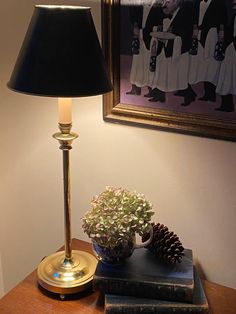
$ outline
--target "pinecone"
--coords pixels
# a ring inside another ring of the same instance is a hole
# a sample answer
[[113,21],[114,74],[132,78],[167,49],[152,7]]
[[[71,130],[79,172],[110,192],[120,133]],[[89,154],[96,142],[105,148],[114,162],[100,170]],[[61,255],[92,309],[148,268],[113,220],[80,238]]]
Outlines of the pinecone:
[[[180,263],[183,255],[184,255],[183,251],[184,249],[178,237],[174,232],[170,232],[167,227],[162,224],[158,223],[156,224],[152,223],[153,229],[153,237],[152,241],[146,248],[150,250],[153,253],[161,260],[166,263],[170,264],[174,264],[178,261]],[[142,240],[143,242],[147,240],[151,234],[147,233],[143,235]]]

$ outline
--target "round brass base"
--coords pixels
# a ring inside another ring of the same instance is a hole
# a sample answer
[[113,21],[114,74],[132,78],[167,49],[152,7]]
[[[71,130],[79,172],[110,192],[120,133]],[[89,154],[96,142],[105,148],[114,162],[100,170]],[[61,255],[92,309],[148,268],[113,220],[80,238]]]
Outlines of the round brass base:
[[72,250],[72,259],[70,260],[65,258],[65,252],[61,251],[53,254],[43,259],[39,265],[37,271],[38,279],[38,283],[45,289],[52,292],[62,294],[62,295],[71,294],[83,291],[91,287],[92,282],[94,273],[97,265],[97,259],[92,255],[84,251]]

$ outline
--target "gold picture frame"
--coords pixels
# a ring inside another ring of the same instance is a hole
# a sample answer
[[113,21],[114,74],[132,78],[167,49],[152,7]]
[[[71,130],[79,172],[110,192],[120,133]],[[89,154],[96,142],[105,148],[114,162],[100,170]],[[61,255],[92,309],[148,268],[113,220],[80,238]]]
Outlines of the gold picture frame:
[[101,0],[102,18],[102,43],[107,64],[107,69],[113,84],[113,91],[103,96],[103,120],[109,122],[120,123],[137,126],[181,133],[213,138],[236,141],[236,115],[234,115],[235,119],[227,119],[224,117],[228,114],[223,113],[215,119],[207,115],[191,112],[179,112],[175,110],[142,106],[142,104],[121,103],[120,72],[120,20],[121,4],[120,0]]

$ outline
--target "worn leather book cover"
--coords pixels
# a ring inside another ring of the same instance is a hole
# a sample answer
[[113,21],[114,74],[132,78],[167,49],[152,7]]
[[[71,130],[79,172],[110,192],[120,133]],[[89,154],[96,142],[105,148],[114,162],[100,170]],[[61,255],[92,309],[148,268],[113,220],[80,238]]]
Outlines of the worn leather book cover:
[[208,302],[206,297],[202,286],[201,281],[196,271],[195,272],[195,283],[193,295],[193,302],[191,303],[174,302],[168,301],[163,301],[154,299],[140,298],[125,296],[112,295],[108,294],[105,297],[105,314],[155,314],[172,314],[170,313],[179,314],[196,314],[198,313],[205,314],[209,313],[209,309]]
[[93,282],[94,288],[106,294],[113,294],[131,296],[155,299],[171,301],[186,302],[192,302],[193,298],[194,279],[193,270],[193,261],[192,250],[188,249],[184,249],[184,255],[181,262],[174,265],[167,265],[160,262],[158,260],[148,249],[143,248],[135,250],[133,254],[124,264],[113,266],[99,262],[95,274]]

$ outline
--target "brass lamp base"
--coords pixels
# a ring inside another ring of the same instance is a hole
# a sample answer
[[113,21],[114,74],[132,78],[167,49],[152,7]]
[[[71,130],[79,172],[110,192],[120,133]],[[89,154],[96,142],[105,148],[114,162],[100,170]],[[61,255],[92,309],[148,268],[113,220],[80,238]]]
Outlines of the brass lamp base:
[[65,252],[61,251],[53,254],[43,259],[39,265],[37,270],[38,280],[39,285],[45,289],[49,291],[63,295],[71,294],[80,292],[85,290],[91,287],[94,273],[97,265],[97,259],[92,255],[84,251],[72,250],[72,258],[68,260],[65,256]]

